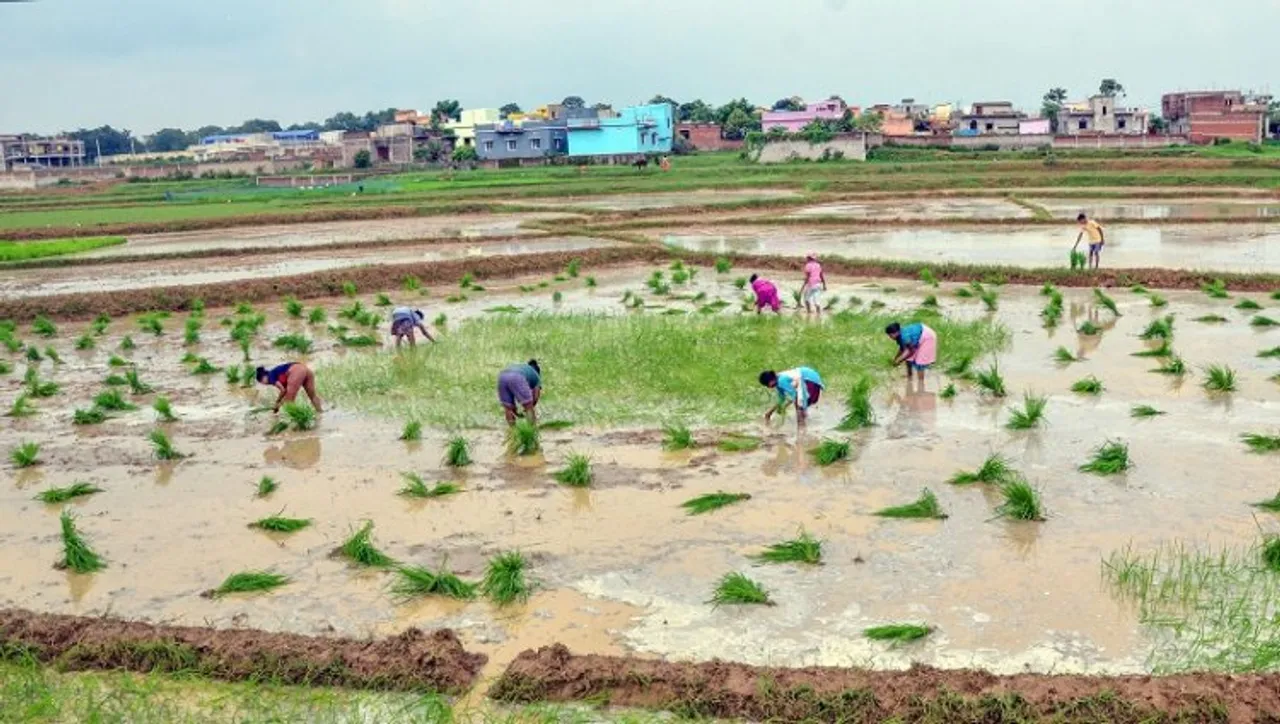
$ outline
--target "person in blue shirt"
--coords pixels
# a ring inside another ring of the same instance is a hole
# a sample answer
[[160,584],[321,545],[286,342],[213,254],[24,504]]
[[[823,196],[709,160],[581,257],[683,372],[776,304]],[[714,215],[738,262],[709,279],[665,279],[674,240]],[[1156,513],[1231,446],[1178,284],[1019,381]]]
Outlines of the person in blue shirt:
[[279,365],[269,369],[260,366],[255,370],[258,383],[275,387],[280,391],[272,411],[278,413],[282,404],[294,401],[299,391],[304,389],[316,412],[323,412],[321,401],[315,389],[315,375],[305,364],[294,362]]
[[766,412],[764,421],[769,422],[775,412],[788,404],[793,404],[797,414],[797,427],[805,426],[808,409],[818,402],[824,386],[820,376],[817,371],[809,367],[803,366],[780,372],[767,370],[760,373],[759,380],[761,385],[777,391],[778,403]]
[[497,393],[508,425],[514,425],[518,416],[517,405],[523,408],[524,415],[536,426],[536,406],[541,396],[541,369],[537,359],[531,359],[527,363],[509,365],[499,373],[497,381]]

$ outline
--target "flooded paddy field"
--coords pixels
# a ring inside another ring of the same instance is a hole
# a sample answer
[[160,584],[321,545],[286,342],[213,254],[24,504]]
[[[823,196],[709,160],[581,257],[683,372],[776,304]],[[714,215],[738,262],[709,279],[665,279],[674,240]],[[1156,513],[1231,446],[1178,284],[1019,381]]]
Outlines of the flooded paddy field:
[[[57,396],[33,401],[39,414],[9,419],[0,432],[0,448],[39,442],[41,465],[7,471],[11,482],[0,490],[1,529],[0,604],[39,611],[312,634],[383,637],[414,627],[455,629],[468,649],[489,654],[488,678],[524,649],[561,642],[577,653],[625,654],[678,661],[724,660],[769,666],[976,667],[996,672],[1125,673],[1171,665],[1160,656],[1168,636],[1103,576],[1103,561],[1128,545],[1143,552],[1175,538],[1193,547],[1248,546],[1276,526],[1270,515],[1249,506],[1276,494],[1275,458],[1247,452],[1242,433],[1273,433],[1280,406],[1280,359],[1257,354],[1280,344],[1280,332],[1252,326],[1238,299],[1211,299],[1197,292],[1169,292],[1165,307],[1152,307],[1148,295],[1110,289],[1122,317],[1102,308],[1087,289],[1065,290],[1061,324],[1044,328],[1039,289],[1002,287],[994,313],[948,284],[936,289],[901,280],[831,279],[832,310],[820,320],[791,311],[754,322],[783,328],[842,324],[838,310],[911,319],[930,294],[954,320],[989,321],[1007,328],[1007,343],[974,362],[974,369],[997,364],[1009,396],[982,395],[972,383],[933,371],[921,388],[880,367],[865,370],[886,377],[871,397],[877,425],[857,432],[836,431],[858,369],[826,369],[828,388],[803,434],[790,418],[765,425],[755,414],[715,426],[684,416],[698,444],[692,450],[666,452],[660,424],[580,425],[544,432],[542,454],[513,458],[504,453],[501,411],[490,393],[469,403],[482,423],[463,429],[427,428],[421,441],[399,441],[405,419],[384,402],[420,393],[337,383],[342,366],[365,357],[393,355],[382,324],[380,349],[343,348],[332,331],[286,316],[275,303],[258,305],[268,318],[250,353],[255,365],[292,359],[270,341],[289,332],[314,339],[310,362],[329,406],[314,430],[269,435],[271,391],[191,372],[184,350],[224,367],[244,362],[219,320],[233,311],[209,309],[199,344],[183,346],[177,313],[159,337],[140,331],[133,319],[115,319],[91,349],[74,349],[85,325],[61,325],[52,339],[17,332],[40,350],[52,345],[63,362],[41,361],[38,375],[62,386]],[[397,364],[426,365],[494,318],[519,318],[551,330],[555,323],[534,313],[669,318],[670,322],[740,315],[742,266],[724,275],[707,268],[665,296],[645,289],[652,269],[584,269],[581,279],[512,278],[457,304],[442,303],[445,289],[391,299],[422,305],[442,346],[423,346]],[[353,568],[330,553],[363,521],[372,521],[375,544],[397,560],[480,578],[490,555],[515,548],[527,556],[537,587],[529,602],[508,607],[434,597],[405,602],[391,594],[391,572]],[[975,468],[992,452],[1005,456],[1042,495],[1044,522],[1001,520],[996,486],[947,484],[957,470]],[[72,426],[71,415],[103,390],[113,354],[129,362],[156,392],[129,397],[141,407],[94,425]],[[109,567],[89,577],[58,570],[58,512],[65,506]],[[822,541],[822,565],[761,565],[748,557],[803,530]],[[1131,355],[1154,346],[1138,335],[1164,315],[1174,315],[1173,344],[1188,368],[1185,377],[1153,374],[1162,360]],[[741,570],[769,590],[775,606],[713,606],[708,602],[719,578]],[[202,598],[231,572],[276,570],[292,580],[270,594]],[[1127,473],[1106,478],[1077,470],[1108,439],[1126,443],[1134,465]],[[935,493],[948,519],[914,522],[876,517],[874,511],[915,499],[925,487]],[[926,622],[933,634],[896,648],[861,636],[869,625]],[[1019,433],[1004,426],[1024,392],[1047,395],[1046,425]],[[460,493],[421,501],[397,495],[409,471],[460,484]],[[551,478],[573,452],[590,456],[596,479],[588,488],[568,488]],[[680,503],[718,490],[752,497],[706,516],[688,516]],[[546,380],[542,419],[565,419],[570,400],[557,399],[556,369],[568,361],[543,358]],[[104,490],[56,507],[32,499],[41,490],[78,481]],[[312,520],[311,526],[289,536],[252,530],[247,523],[275,514]],[[456,471],[441,464],[447,439],[457,433],[471,440],[474,465]],[[188,457],[170,464],[154,461],[146,435],[159,425]],[[809,452],[822,438],[851,440],[849,460],[819,467]],[[1238,376],[1234,393],[1209,393],[1200,384],[1210,364],[1229,364]],[[760,437],[756,451],[723,452],[714,443],[729,431]],[[762,366],[788,367],[806,362],[783,347],[755,350]],[[720,370],[767,407],[753,368]],[[171,399],[177,422],[158,424],[149,405],[159,393]],[[1106,386],[1096,397],[1070,392],[1073,383],[1092,374]],[[1143,421],[1130,417],[1134,405],[1151,405],[1167,414]],[[19,371],[2,378],[9,402],[22,391]],[[280,489],[263,498],[254,492],[263,475],[277,479]],[[599,395],[625,401],[629,393],[600,380]],[[320,301],[332,323],[346,298]],[[1082,361],[1054,363],[1060,345]],[[138,347],[119,349],[127,333]],[[1075,333],[1086,321],[1098,334]],[[621,301],[643,295],[638,309]],[[1210,314],[1226,322],[1193,322]],[[951,383],[955,398],[938,396]]]
[[799,192],[788,189],[754,189],[744,190],[722,189],[698,189],[679,193],[645,193],[579,197],[569,196],[557,198],[553,200],[531,199],[521,200],[523,206],[546,206],[567,209],[586,209],[616,211],[624,211],[722,205],[756,200],[785,199],[798,196]]
[[997,219],[1032,218],[1033,214],[1031,210],[1006,199],[977,197],[944,197],[935,199],[919,198],[838,202],[805,207],[792,212],[788,216],[799,218],[822,216],[845,217],[863,219],[915,219],[928,220],[951,219]]
[[1169,219],[1175,221],[1183,219],[1273,219],[1280,216],[1280,202],[1275,199],[1224,198],[1149,199],[1137,198],[1115,199],[1097,199],[1081,198],[1068,200],[1032,198],[1028,200],[1050,212],[1054,217],[1072,220],[1081,212],[1100,219],[1124,220],[1137,219]]

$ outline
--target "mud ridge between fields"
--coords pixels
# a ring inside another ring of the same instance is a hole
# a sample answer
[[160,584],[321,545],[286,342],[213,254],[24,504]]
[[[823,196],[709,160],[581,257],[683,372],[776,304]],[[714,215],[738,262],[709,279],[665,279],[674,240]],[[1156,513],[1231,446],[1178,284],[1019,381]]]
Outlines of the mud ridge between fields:
[[30,658],[68,670],[113,669],[196,673],[218,679],[268,681],[275,683],[389,690],[406,690],[459,693],[469,690],[488,657],[465,651],[456,633],[446,628],[429,634],[414,628],[393,637],[375,641],[320,637],[246,629],[221,630],[193,627],[163,626],[121,620],[38,613],[14,609],[0,609],[0,658],[17,659]]
[[1059,724],[1109,722],[1133,724],[1140,722],[1280,722],[1280,674],[1231,676],[1210,674],[1106,677],[1028,674],[1001,676],[975,670],[942,670],[919,665],[903,672],[842,668],[772,668],[725,662],[681,663],[626,657],[572,654],[562,644],[522,652],[488,691],[491,698],[510,703],[589,701],[617,706],[669,710],[683,716],[757,721],[868,722],[917,722],[976,723],[1053,721]]

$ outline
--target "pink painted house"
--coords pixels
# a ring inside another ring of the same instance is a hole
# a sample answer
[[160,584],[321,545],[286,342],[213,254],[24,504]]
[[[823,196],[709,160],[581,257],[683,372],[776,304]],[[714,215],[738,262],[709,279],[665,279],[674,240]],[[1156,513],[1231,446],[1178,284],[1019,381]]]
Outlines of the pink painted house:
[[839,120],[843,115],[846,109],[844,102],[838,99],[830,99],[818,103],[808,104],[804,111],[770,111],[762,114],[762,129],[765,133],[776,127],[782,128],[789,133],[796,133],[815,120]]

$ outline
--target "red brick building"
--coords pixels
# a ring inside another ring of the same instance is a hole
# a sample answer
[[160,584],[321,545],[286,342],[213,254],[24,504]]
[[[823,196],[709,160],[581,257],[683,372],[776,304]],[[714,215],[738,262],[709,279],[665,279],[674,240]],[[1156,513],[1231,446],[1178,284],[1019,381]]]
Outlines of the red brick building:
[[1259,103],[1238,91],[1196,91],[1165,94],[1162,99],[1162,115],[1168,123],[1168,133],[1176,135],[1185,135],[1194,143],[1210,143],[1219,138],[1258,143],[1263,139],[1267,105],[1265,101]]
[[692,144],[697,150],[710,151],[738,150],[742,148],[743,141],[722,138],[721,125],[713,123],[679,123],[676,127],[677,135]]

